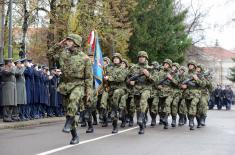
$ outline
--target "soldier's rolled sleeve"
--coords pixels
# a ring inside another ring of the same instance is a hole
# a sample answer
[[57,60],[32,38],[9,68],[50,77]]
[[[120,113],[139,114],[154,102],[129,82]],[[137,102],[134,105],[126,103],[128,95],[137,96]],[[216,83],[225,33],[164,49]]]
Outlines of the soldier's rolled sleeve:
[[60,54],[62,52],[61,49],[62,49],[59,45],[55,44],[55,45],[51,47],[48,51],[47,56],[54,59],[55,60],[59,60]]
[[92,96],[93,94],[93,78],[92,69],[92,65],[90,60],[86,60],[85,73],[85,80],[86,94],[88,94]]

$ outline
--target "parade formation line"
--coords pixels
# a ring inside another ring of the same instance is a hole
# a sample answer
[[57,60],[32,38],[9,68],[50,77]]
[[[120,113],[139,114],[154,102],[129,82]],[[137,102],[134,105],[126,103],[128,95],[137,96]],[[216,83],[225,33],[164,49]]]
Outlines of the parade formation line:
[[[115,136],[119,134],[133,130],[139,128],[139,126],[135,126],[137,127],[133,127],[128,129],[122,130],[115,134],[109,134],[102,136],[92,139],[79,142],[78,144],[72,145],[68,145],[64,146],[54,149],[44,152],[37,154],[35,155],[47,155],[55,153],[61,151],[77,146],[91,142],[99,140],[113,136]],[[146,124],[149,125],[151,124]]]

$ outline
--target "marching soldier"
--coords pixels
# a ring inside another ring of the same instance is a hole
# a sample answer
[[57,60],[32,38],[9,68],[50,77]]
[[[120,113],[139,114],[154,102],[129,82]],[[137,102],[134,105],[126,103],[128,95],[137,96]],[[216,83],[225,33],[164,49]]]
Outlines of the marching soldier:
[[[102,127],[106,127],[108,126],[107,117],[107,112],[108,108],[105,101],[102,102],[102,97],[104,93],[104,97],[106,94],[106,98],[108,95],[107,91],[108,87],[108,83],[103,79],[103,81],[102,85],[98,91],[98,104],[97,102],[99,109],[99,118],[102,125]],[[110,59],[108,57],[104,57],[103,59],[104,63],[103,70],[103,78],[106,74],[107,70],[107,68],[110,64]]]
[[174,94],[172,103],[171,104],[171,111],[172,121],[171,125],[172,127],[176,127],[176,121],[178,110],[178,105],[181,97],[181,93],[179,87],[179,78],[178,71],[180,67],[181,66],[177,63],[173,63],[172,66],[172,70],[174,73],[174,75],[172,81],[173,94]]
[[[178,107],[178,111],[179,119],[178,125],[181,126],[187,123],[187,109],[186,105],[185,100],[183,97],[183,91],[184,90],[180,89],[180,99]],[[187,68],[183,66],[181,66],[179,70],[179,76],[178,74],[179,80],[179,84],[181,84],[185,79],[186,81],[185,77],[186,78],[185,76],[187,75]]]
[[163,63],[163,68],[159,73],[159,78],[160,80],[158,84],[159,96],[159,102],[160,118],[164,126],[164,129],[168,129],[168,116],[171,112],[171,104],[173,100],[173,94],[172,83],[176,83],[173,77],[175,73],[176,72],[171,70],[172,66],[172,62],[170,59],[166,59]]
[[203,65],[202,64],[198,64],[197,67],[197,73],[200,74],[201,74],[201,81],[202,79],[205,84],[205,87],[201,87],[201,96],[198,106],[197,114],[198,128],[200,128],[200,126],[205,126],[205,122],[207,114],[207,109],[209,97],[209,92],[211,92],[213,87],[212,88],[212,84],[209,73],[205,73],[205,69]]
[[[151,98],[149,100],[149,108],[151,119],[151,125],[152,127],[156,125],[156,117],[158,113],[158,105],[159,101],[158,80],[160,79],[155,79],[158,81],[152,84],[154,86],[152,86],[153,88],[151,92]],[[151,63],[151,67],[153,68],[155,77],[157,77],[160,70],[159,63],[155,61]]]
[[80,104],[85,103],[85,104],[90,103],[93,91],[93,84],[92,65],[90,60],[88,56],[83,52],[81,50],[82,39],[81,36],[74,34],[70,34],[69,36],[53,47],[49,51],[49,56],[59,63],[61,67],[62,72],[63,72],[60,84],[59,83],[58,90],[63,96],[66,109],[66,121],[63,130],[63,132],[67,133],[71,132],[72,136],[72,141],[71,139],[70,144],[75,144],[79,143],[79,137],[76,130],[78,123],[76,115]]
[[151,84],[154,80],[151,74],[151,68],[148,64],[148,55],[145,51],[142,51],[138,52],[138,63],[135,65],[130,69],[128,82],[132,87],[132,88],[131,92],[133,96],[133,100],[135,104],[137,112],[137,122],[139,126],[139,134],[144,134],[144,129],[146,124],[145,119],[145,114],[147,107],[148,103],[148,99],[149,99],[151,94],[152,84]]
[[[113,65],[108,67],[107,70],[106,74],[104,77],[104,79],[108,82],[109,86],[109,88],[108,92],[109,96],[108,96],[111,102],[110,107],[111,105],[111,116],[113,124],[113,129],[112,133],[116,133],[118,132],[118,128],[117,125],[119,116],[118,115],[119,102],[121,98],[126,92],[124,88],[125,88],[125,84],[124,82],[127,76],[127,73],[125,69],[121,66],[122,64],[122,58],[120,54],[119,53],[115,53],[112,58],[112,61]],[[108,102],[107,100],[104,102]]]
[[[127,106],[126,103],[128,102],[126,102],[129,96],[129,94],[130,92],[126,83],[126,78],[124,82],[125,95],[122,96],[119,104],[120,114],[120,116],[119,116],[122,122],[120,126],[120,127],[124,128],[125,127],[128,115],[127,116],[128,112]],[[126,75],[128,74],[129,70],[129,64],[127,60],[125,59],[123,59],[122,62],[121,67],[126,71]],[[130,119],[129,117],[128,119]],[[130,120],[129,121],[130,123]]]
[[186,80],[182,83],[181,88],[185,90],[184,92],[184,96],[187,107],[188,113],[189,124],[190,130],[194,130],[194,118],[196,117],[197,111],[197,106],[200,100],[201,94],[201,90],[200,92],[199,87],[203,86],[203,83],[199,78],[196,73],[196,62],[194,61],[190,61],[188,64],[188,71],[187,80]]

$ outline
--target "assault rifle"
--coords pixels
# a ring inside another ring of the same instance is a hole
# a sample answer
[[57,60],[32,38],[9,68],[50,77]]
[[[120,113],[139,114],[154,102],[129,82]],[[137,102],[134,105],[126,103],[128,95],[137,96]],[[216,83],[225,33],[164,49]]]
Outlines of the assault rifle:
[[128,81],[133,81],[141,83],[144,83],[144,81],[141,77],[145,75],[143,74],[135,74],[134,76],[130,77]]
[[[158,85],[162,85],[166,84],[169,79],[168,78],[167,76],[166,79],[165,77],[162,81],[161,79],[160,82],[159,81]],[[172,76],[174,76],[177,72],[177,70],[173,71],[172,70],[169,74]]]

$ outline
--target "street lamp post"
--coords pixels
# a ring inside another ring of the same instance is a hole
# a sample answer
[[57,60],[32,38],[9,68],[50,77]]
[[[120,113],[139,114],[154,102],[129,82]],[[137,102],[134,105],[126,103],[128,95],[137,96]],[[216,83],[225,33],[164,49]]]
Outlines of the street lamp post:
[[9,32],[8,45],[8,58],[12,58],[12,0],[9,0],[9,30],[8,34]]
[[4,53],[3,55],[4,51],[4,38],[5,26],[4,28],[5,24],[4,26],[5,18],[5,6],[4,2],[6,1],[3,0],[1,6],[1,29],[0,44],[0,62],[3,62]]

